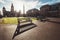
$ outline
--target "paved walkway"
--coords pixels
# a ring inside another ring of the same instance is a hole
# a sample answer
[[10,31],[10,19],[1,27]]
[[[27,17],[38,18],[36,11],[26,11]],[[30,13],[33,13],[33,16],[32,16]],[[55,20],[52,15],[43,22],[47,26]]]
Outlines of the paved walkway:
[[[60,24],[58,24],[50,22],[46,22],[34,21],[34,23],[38,26],[36,27],[31,29],[21,34],[20,34],[13,39],[14,40],[60,40]],[[13,25],[7,24],[9,25],[3,24],[5,25],[1,24],[0,25],[0,40],[12,40],[12,37],[16,28],[17,25]]]
[[49,21],[53,21],[60,22],[60,18],[47,18],[51,20]]

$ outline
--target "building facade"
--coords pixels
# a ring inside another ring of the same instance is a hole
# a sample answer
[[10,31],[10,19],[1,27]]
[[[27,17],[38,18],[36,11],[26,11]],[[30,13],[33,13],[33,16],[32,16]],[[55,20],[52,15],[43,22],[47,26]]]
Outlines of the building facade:
[[49,5],[45,5],[40,8],[40,14],[47,16],[56,17],[60,17],[60,3],[54,3],[56,4]]
[[[3,10],[3,16],[6,17],[19,17],[21,13],[21,11],[18,12],[14,11],[14,7],[12,3],[11,6],[11,10],[9,11],[8,12],[4,6],[2,12]],[[19,14],[19,15],[18,16],[18,14]]]

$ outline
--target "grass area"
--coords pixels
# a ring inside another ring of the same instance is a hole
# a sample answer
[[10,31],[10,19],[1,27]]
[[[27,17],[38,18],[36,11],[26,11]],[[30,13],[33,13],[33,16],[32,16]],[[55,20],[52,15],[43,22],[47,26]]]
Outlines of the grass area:
[[[17,21],[18,18],[16,17],[4,17],[6,18],[2,18],[2,22],[0,22],[0,24],[17,24],[18,19]],[[29,18],[25,17],[19,17],[20,20],[27,20]],[[33,21],[37,19],[32,17],[30,19]],[[0,20],[1,20],[1,19],[0,18]]]

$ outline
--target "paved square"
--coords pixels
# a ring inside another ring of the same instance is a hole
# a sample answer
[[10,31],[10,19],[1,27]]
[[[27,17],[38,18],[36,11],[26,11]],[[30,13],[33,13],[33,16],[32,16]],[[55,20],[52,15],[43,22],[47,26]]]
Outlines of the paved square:
[[[49,22],[44,22],[36,21],[32,22],[34,23],[38,26],[27,31],[16,36],[13,40],[60,40],[60,24]],[[14,25],[10,24],[6,25],[7,24],[0,24],[0,40],[12,40],[13,35],[16,29],[17,25],[16,25],[12,24]]]

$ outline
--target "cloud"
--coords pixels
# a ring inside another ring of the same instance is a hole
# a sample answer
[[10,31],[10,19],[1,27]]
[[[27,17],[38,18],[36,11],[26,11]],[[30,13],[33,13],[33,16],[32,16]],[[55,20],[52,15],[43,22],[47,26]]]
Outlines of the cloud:
[[50,5],[56,3],[60,2],[60,0],[50,0],[52,1],[47,1],[49,2],[45,1],[47,2],[39,1],[36,7],[39,9],[41,6],[48,4]]
[[26,1],[38,1],[36,0],[23,0]]
[[0,0],[0,3],[4,3],[4,1],[2,0]]
[[[5,10],[10,11],[11,7],[11,3],[13,3],[14,7],[14,10],[19,11],[20,9],[23,14],[23,4],[25,7],[25,11],[30,10],[28,9],[36,8],[37,2],[38,4],[38,0],[13,0],[7,1],[9,0],[4,0],[3,3],[4,1],[3,6],[7,9]],[[2,1],[3,0],[0,0],[1,3]],[[2,8],[1,9],[2,11]]]
[[38,3],[38,1],[34,1],[36,2],[29,2],[25,4],[26,8],[26,11],[33,8],[37,8],[36,7]]
[[[16,10],[17,11],[21,10],[23,13],[23,3],[25,7],[25,11],[26,11],[33,8],[37,8],[38,9],[42,6],[48,4],[52,4],[58,2],[60,2],[60,0],[49,0],[51,1],[41,0],[3,0],[5,1],[1,0],[0,1],[1,4],[2,2],[4,7],[5,5],[6,9],[6,10],[10,11],[11,7],[11,3],[13,3],[15,11]],[[43,1],[45,1],[44,3]],[[0,9],[2,9],[1,7]]]
[[31,1],[26,2],[28,1],[26,0],[27,1],[21,0],[14,0],[12,3],[14,4],[15,10],[19,11],[20,9],[23,13],[23,4],[25,7],[25,11],[29,10],[30,9],[35,8],[38,2],[37,0]]

